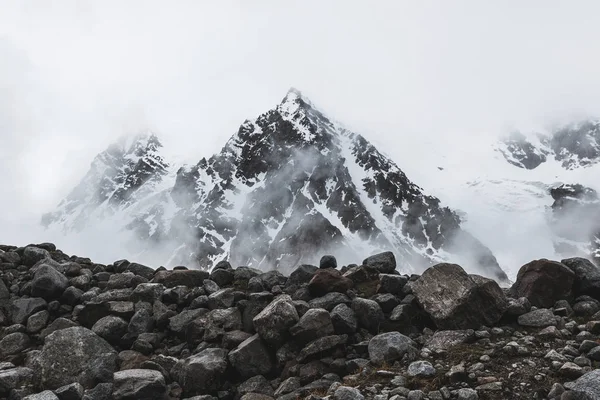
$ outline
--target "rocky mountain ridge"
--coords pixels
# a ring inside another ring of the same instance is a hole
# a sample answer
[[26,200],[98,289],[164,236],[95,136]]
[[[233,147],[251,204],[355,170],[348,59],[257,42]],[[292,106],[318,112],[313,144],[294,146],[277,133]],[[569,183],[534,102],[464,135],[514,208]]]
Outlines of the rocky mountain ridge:
[[348,262],[359,255],[393,249],[406,272],[419,271],[436,262],[460,255],[466,258],[465,265],[471,265],[483,274],[499,280],[507,280],[490,249],[462,228],[460,217],[411,181],[396,164],[382,154],[364,138],[328,118],[297,90],[292,89],[278,106],[253,120],[245,121],[219,153],[194,165],[179,167],[161,157],[159,139],[151,135],[142,138],[142,143],[152,143],[119,152],[109,149],[98,158],[82,182],[54,212],[44,217],[45,224],[69,231],[76,229],[92,229],[98,221],[132,232],[142,252],[165,247],[171,256],[165,263],[171,265],[184,264],[207,269],[226,259],[233,263],[266,269],[275,267],[287,273],[301,263],[316,262],[309,258],[320,253],[345,254]]
[[105,266],[86,258],[66,255],[49,242],[25,247],[0,246],[0,396],[13,400],[195,399],[210,400],[328,399],[423,400],[600,399],[600,268],[584,258],[571,258],[559,262],[542,259],[523,265],[512,288],[501,289],[495,281],[467,273],[457,264],[437,264],[420,275],[400,275],[393,252],[367,257],[361,264],[338,267],[335,257],[323,256],[319,266],[301,265],[287,277],[276,271],[263,272],[249,267],[234,267],[222,261],[212,271],[154,268],[123,260]]

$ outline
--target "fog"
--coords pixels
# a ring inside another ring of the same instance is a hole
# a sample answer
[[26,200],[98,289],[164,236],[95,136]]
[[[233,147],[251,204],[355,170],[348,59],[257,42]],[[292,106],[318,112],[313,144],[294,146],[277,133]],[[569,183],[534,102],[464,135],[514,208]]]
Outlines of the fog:
[[[40,214],[52,210],[83,176],[94,156],[121,135],[145,129],[155,130],[175,156],[194,162],[217,151],[246,118],[252,118],[276,105],[291,85],[299,89],[333,117],[363,135],[396,161],[413,181],[451,203],[463,194],[436,191],[436,177],[428,174],[432,160],[411,148],[415,144],[450,143],[452,151],[477,152],[482,142],[511,130],[544,127],[577,117],[600,114],[600,61],[596,47],[600,29],[596,20],[600,7],[596,1],[563,2],[559,1],[502,2],[460,1],[383,2],[333,1],[324,2],[236,1],[203,2],[193,1],[85,1],[4,0],[0,5],[0,243],[24,244],[37,240],[58,241],[39,230]],[[485,242],[504,240],[508,236],[487,234]]]

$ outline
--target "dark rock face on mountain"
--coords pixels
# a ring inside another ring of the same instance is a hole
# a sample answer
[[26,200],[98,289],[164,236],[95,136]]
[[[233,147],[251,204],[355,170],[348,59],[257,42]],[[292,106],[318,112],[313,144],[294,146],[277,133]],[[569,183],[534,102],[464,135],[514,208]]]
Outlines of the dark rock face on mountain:
[[551,189],[550,193],[555,202],[551,205],[552,213],[550,224],[557,237],[555,248],[559,254],[570,255],[578,255],[600,261],[600,199],[596,191],[578,184],[564,184]]
[[[299,398],[380,400],[385,399],[457,400],[474,399],[490,400],[598,398],[598,362],[600,358],[600,301],[589,295],[599,283],[600,269],[583,259],[569,259],[548,268],[526,267],[512,290],[502,291],[496,282],[477,275],[469,275],[457,264],[437,264],[419,275],[401,275],[389,267],[396,258],[388,252],[366,258],[364,264],[337,270],[337,260],[329,255],[326,269],[302,264],[288,277],[276,271],[265,272],[221,262],[211,273],[220,283],[210,279],[206,271],[153,269],[123,260],[107,265],[67,254],[44,244],[24,247],[0,246],[2,292],[0,298],[0,397],[8,399],[115,399],[290,400]],[[61,296],[31,297],[31,283],[41,268],[52,269],[53,280],[68,282]],[[332,273],[351,285],[326,293],[311,293],[309,286],[317,274]],[[549,294],[543,287],[561,280],[560,293],[551,292],[549,302],[539,302]],[[27,254],[44,254],[34,265],[26,265]],[[562,280],[560,273],[572,278]]]
[[[475,255],[471,269],[500,280],[506,279],[495,258],[486,246],[461,229],[459,216],[417,186],[393,163],[363,137],[346,129],[329,119],[297,91],[292,89],[277,107],[252,120],[245,121],[219,153],[194,165],[181,167],[176,171],[159,155],[160,144],[155,137],[144,138],[126,150],[110,149],[98,156],[87,176],[60,206],[59,210],[45,217],[45,223],[63,224],[66,230],[89,224],[91,214],[106,215],[111,207],[122,211],[116,223],[133,230],[143,241],[167,243],[174,254],[170,261],[206,269],[225,259],[235,264],[262,268],[273,267],[289,272],[301,263],[315,263],[314,254],[346,254],[347,264],[360,259],[358,255],[394,250],[401,271],[417,271],[442,260],[442,254],[462,252]],[[151,194],[159,180],[164,190]]]
[[572,169],[589,166],[600,162],[600,121],[591,120],[565,126],[553,132],[548,136],[537,135],[534,139],[529,139],[520,133],[514,133],[503,141],[499,149],[508,162],[521,168],[533,169],[552,158],[560,162],[565,169]]

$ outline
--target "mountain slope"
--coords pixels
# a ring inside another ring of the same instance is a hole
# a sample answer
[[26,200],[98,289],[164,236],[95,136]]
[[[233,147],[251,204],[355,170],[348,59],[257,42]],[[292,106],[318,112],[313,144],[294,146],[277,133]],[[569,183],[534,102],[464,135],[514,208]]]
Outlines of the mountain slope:
[[[325,252],[335,253],[344,263],[357,262],[359,254],[393,249],[403,271],[419,271],[434,262],[459,257],[467,258],[472,270],[502,280],[506,279],[490,250],[460,227],[460,217],[412,182],[395,164],[361,136],[330,120],[297,91],[292,89],[278,106],[253,120],[245,121],[219,153],[194,165],[181,167],[171,182],[163,159],[145,179],[131,180],[144,183],[133,190],[131,184],[117,203],[105,199],[101,204],[92,196],[71,196],[50,221],[72,230],[66,220],[91,218],[92,213],[83,210],[94,209],[94,217],[108,215],[103,210],[116,205],[122,228],[134,230],[144,244],[152,235],[168,246],[171,264],[191,261],[200,268],[209,268],[220,259],[229,258],[233,264],[287,270],[302,262],[314,262]],[[135,196],[159,181],[173,185],[148,196]],[[95,186],[87,181],[102,182],[100,168],[93,168],[82,183],[86,188]],[[65,206],[72,203],[79,204],[75,208]]]

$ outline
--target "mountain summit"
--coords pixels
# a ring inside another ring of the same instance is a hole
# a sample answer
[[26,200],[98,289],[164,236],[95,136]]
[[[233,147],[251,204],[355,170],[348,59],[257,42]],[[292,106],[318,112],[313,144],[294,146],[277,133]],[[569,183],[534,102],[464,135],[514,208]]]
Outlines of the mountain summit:
[[154,136],[137,138],[129,149],[124,151],[107,150],[96,158],[89,173],[60,206],[58,210],[44,218],[47,225],[58,224],[64,229],[94,229],[92,218],[118,216],[115,221],[122,230],[133,232],[148,248],[165,243],[171,254],[169,264],[190,262],[200,268],[210,268],[220,260],[227,259],[233,264],[279,269],[285,272],[301,263],[315,263],[317,255],[327,252],[335,254],[343,263],[357,262],[360,254],[391,250],[397,256],[399,269],[407,272],[420,271],[434,262],[459,259],[475,272],[502,280],[507,278],[489,249],[461,228],[459,216],[411,181],[395,163],[382,154],[364,138],[328,118],[297,90],[291,89],[279,105],[253,120],[246,120],[219,153],[194,165],[182,166],[177,170],[160,156],[160,142]]

